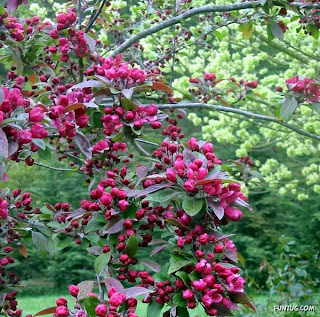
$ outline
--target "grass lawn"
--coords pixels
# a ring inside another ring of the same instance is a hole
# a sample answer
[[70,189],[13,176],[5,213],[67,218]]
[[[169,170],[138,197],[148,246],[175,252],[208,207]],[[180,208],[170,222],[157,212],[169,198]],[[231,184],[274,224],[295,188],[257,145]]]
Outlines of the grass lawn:
[[[26,296],[22,296],[18,298],[18,303],[19,303],[18,307],[23,310],[23,316],[26,316],[28,314],[35,314],[40,311],[46,308],[53,307],[55,306],[55,302],[58,297],[63,297],[67,299],[69,304],[70,309],[72,307],[75,301],[69,294],[64,294],[58,293],[56,294],[40,295]],[[141,317],[146,316],[147,305],[143,304],[139,304],[136,313]],[[193,309],[190,315],[192,317],[203,317],[203,311],[199,309]]]

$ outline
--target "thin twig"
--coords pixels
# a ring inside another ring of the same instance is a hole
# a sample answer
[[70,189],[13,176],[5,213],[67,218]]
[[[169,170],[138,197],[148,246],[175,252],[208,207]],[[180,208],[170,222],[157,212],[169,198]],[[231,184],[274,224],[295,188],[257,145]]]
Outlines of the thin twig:
[[164,104],[156,106],[161,110],[166,109],[192,108],[200,108],[219,111],[224,112],[229,112],[239,114],[251,118],[263,120],[276,123],[285,127],[299,134],[315,140],[320,141],[320,136],[316,135],[300,129],[295,126],[288,123],[284,122],[277,118],[259,114],[254,113],[239,109],[217,105],[213,105],[198,103],[184,103],[182,104]]
[[46,168],[57,171],[74,172],[84,174],[84,173],[78,170],[63,168],[59,168],[46,165],[41,163],[35,162],[34,161],[34,165],[38,165],[38,166]]
[[136,148],[141,155],[146,156],[150,156],[150,154],[139,145],[141,144],[139,144],[135,141],[133,141],[133,143]]
[[101,284],[101,281],[100,276],[101,275],[97,274],[97,281],[99,292],[99,299],[101,303],[104,302],[104,290]]

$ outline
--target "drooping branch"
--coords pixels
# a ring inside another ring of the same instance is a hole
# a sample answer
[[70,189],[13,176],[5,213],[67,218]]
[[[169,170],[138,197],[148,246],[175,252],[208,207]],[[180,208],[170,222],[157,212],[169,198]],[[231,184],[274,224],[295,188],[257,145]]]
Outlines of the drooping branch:
[[[253,2],[246,1],[246,2],[234,4],[213,6],[211,5],[201,6],[188,10],[181,14],[171,18],[147,29],[139,33],[134,35],[128,39],[123,43],[115,50],[111,54],[112,58],[123,52],[130,47],[135,43],[141,39],[174,25],[193,16],[205,13],[216,13],[221,12],[240,11],[238,10],[257,8],[262,6],[259,1],[251,1]],[[320,5],[316,3],[307,3],[293,2],[289,5],[299,8],[320,8]],[[280,6],[284,5],[273,3],[275,5]]]
[[158,105],[159,110],[166,109],[196,108],[201,109],[199,108],[223,112],[229,112],[234,113],[251,118],[261,120],[272,122],[276,123],[289,129],[299,134],[315,140],[320,142],[320,136],[313,134],[298,128],[291,124],[284,122],[279,119],[275,117],[268,116],[254,113],[239,109],[217,105],[213,105],[198,103],[185,103],[181,104],[166,104]]

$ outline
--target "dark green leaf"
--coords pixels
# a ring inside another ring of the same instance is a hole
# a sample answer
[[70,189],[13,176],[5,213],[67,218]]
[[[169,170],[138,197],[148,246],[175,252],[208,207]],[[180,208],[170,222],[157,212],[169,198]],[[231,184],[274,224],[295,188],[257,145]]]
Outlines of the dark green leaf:
[[123,216],[124,219],[130,219],[134,218],[137,210],[137,206],[133,203],[124,211]]
[[188,317],[190,316],[189,313],[188,309],[184,307],[178,307],[178,316],[181,317]]
[[95,272],[98,274],[103,271],[103,270],[107,268],[110,258],[110,252],[106,253],[104,253],[98,256],[95,260],[94,264]]
[[100,302],[98,298],[91,296],[87,296],[84,300],[83,302],[85,309],[87,313],[90,317],[94,317],[96,316],[95,311],[96,306],[100,304]]
[[164,189],[148,195],[148,200],[150,201],[161,202],[165,202],[170,200],[176,196],[179,192],[179,191],[171,189]]
[[169,275],[177,271],[181,268],[186,266],[192,264],[192,260],[188,259],[185,259],[184,257],[177,255],[171,255],[170,261],[170,265],[168,271],[168,275]]
[[180,277],[186,286],[190,286],[189,285],[190,280],[187,273],[183,271],[179,271],[174,274],[179,277]]
[[[179,294],[174,295],[173,299],[173,303],[177,306],[180,307],[184,307],[184,309],[187,305],[187,300],[182,297],[182,293],[177,293]],[[177,315],[180,316],[180,315],[181,314]]]
[[155,301],[151,301],[153,302],[149,303],[147,310],[147,317],[158,317],[160,316],[163,305],[160,304]]
[[124,253],[128,255],[131,259],[134,258],[138,248],[138,242],[136,237],[133,233],[129,238],[125,249],[124,252]]

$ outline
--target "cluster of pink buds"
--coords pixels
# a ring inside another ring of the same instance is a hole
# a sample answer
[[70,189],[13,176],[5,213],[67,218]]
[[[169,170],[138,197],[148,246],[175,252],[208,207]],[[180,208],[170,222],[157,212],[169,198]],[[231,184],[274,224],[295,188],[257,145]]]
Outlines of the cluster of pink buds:
[[136,108],[131,110],[125,111],[122,107],[114,105],[114,106],[109,108],[105,108],[105,114],[101,118],[104,128],[104,133],[108,136],[114,133],[118,133],[120,128],[124,125],[133,127],[138,130],[145,126],[149,126],[153,129],[159,129],[162,125],[160,121],[167,117],[158,113],[158,109],[155,105],[143,106],[136,106]]
[[[57,19],[57,30],[59,31],[69,28],[77,19],[75,12],[75,9],[69,9],[68,8],[67,13],[62,13],[58,14]],[[52,33],[54,33],[53,31]]]
[[140,69],[136,68],[130,68],[127,62],[123,61],[120,53],[115,59],[111,57],[106,58],[102,57],[99,60],[100,66],[94,66],[86,70],[84,74],[87,76],[96,76],[106,82],[109,86],[117,88],[121,90],[130,88],[138,86],[142,84],[146,81],[147,75],[145,72]]
[[292,78],[287,79],[286,82],[287,88],[289,92],[293,92],[299,99],[303,99],[302,101],[306,100],[306,102],[310,104],[313,102],[320,102],[320,86],[318,82],[316,80],[312,80],[307,77],[300,77],[297,75]]
[[223,96],[228,94],[233,93],[237,99],[244,99],[246,95],[249,90],[257,88],[258,84],[257,81],[245,81],[242,79],[238,81],[233,77],[230,78],[230,87],[221,89],[218,84],[223,81],[225,81],[228,79],[221,79],[217,80],[215,73],[208,73],[208,72],[204,74],[203,78],[188,78],[191,85],[189,92],[194,95],[196,99],[205,103],[206,103],[210,100],[216,100],[222,104],[226,104],[226,102],[223,98]]
[[[72,91],[68,91],[65,95],[61,95],[55,100],[55,104],[49,111],[48,115],[51,120],[52,126],[59,130],[59,133],[61,137],[67,138],[70,142],[76,134],[76,128],[82,128],[86,127],[89,119],[89,116],[86,114],[83,104],[90,101],[93,96],[91,93],[91,89],[86,88],[82,90],[78,89]],[[81,104],[83,105],[73,110],[72,107],[75,104]],[[69,110],[68,106],[71,106]]]
[[2,240],[3,244],[0,247],[0,284],[2,288],[12,289],[12,291],[6,294],[3,305],[0,308],[0,314],[5,312],[8,316],[15,317],[21,317],[21,310],[17,308],[17,303],[16,299],[17,291],[16,289],[20,279],[10,268],[17,262],[14,257],[9,254],[13,254],[14,250],[19,248],[21,253],[24,254],[25,247],[21,245],[20,234],[20,230],[26,225],[25,222],[35,214],[33,213],[39,213],[38,209],[34,210],[31,206],[32,200],[29,192],[21,192],[21,189],[17,189],[9,193],[2,191],[0,199],[0,219],[1,217],[0,231],[3,236]]

